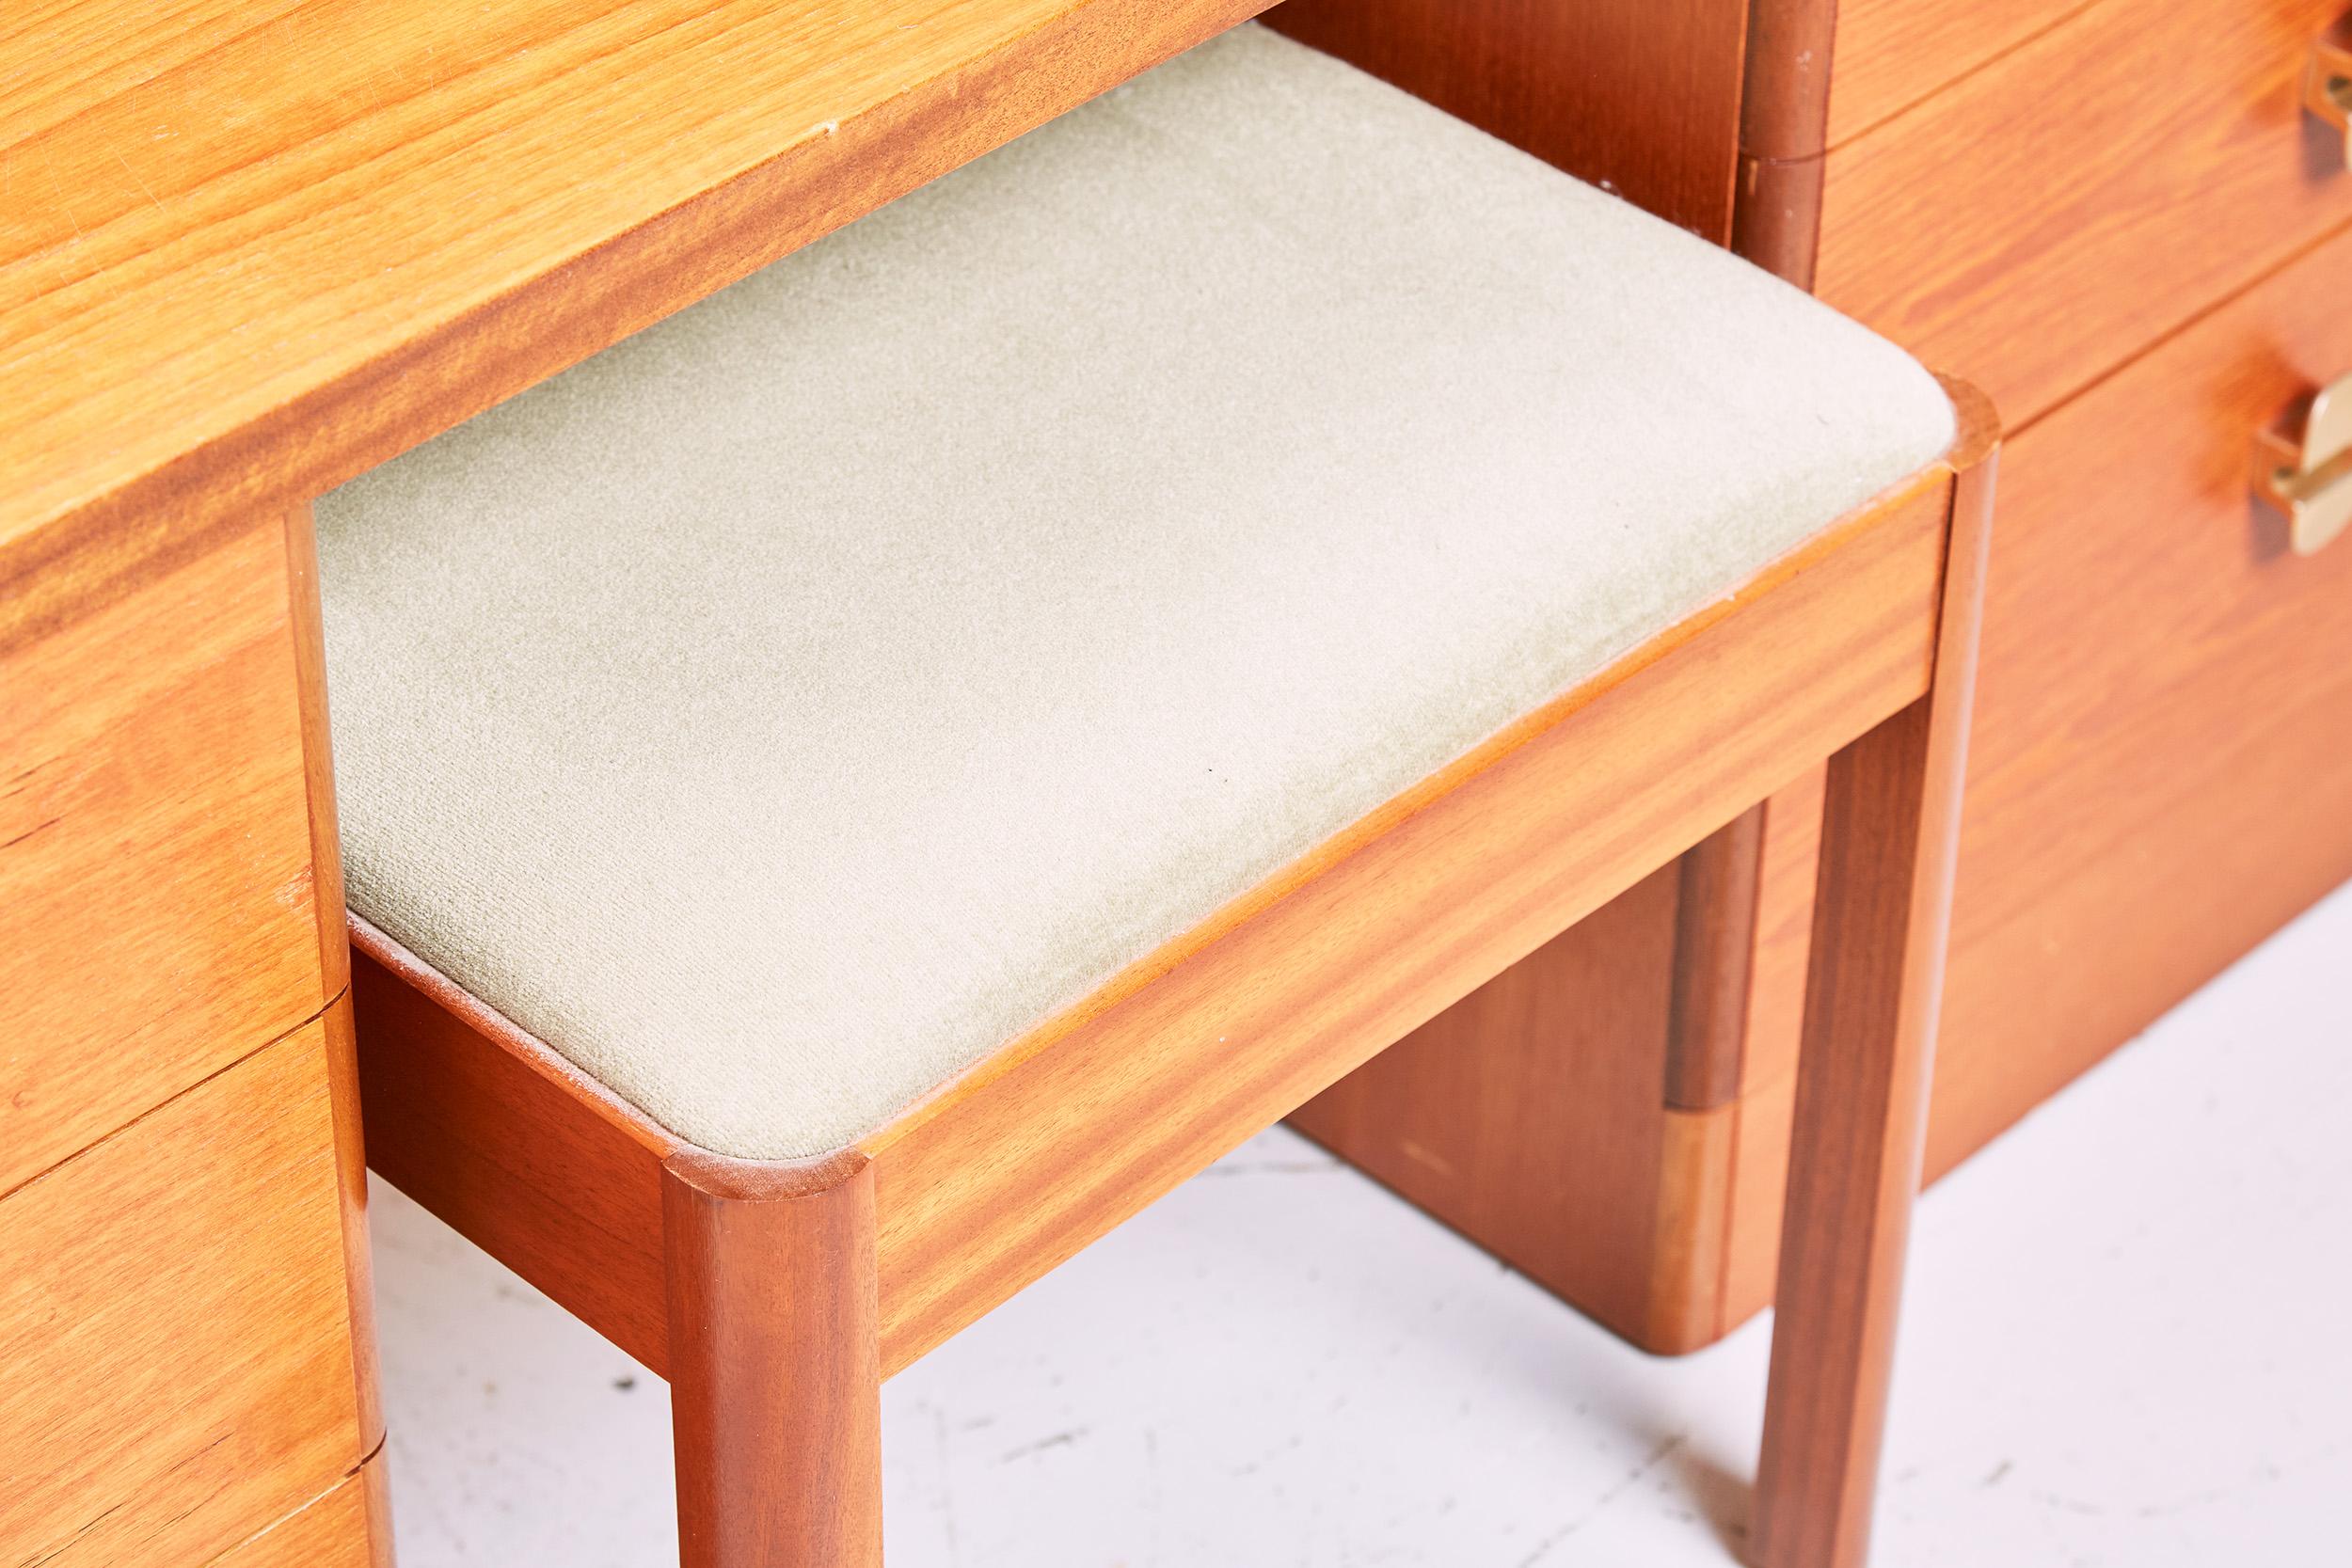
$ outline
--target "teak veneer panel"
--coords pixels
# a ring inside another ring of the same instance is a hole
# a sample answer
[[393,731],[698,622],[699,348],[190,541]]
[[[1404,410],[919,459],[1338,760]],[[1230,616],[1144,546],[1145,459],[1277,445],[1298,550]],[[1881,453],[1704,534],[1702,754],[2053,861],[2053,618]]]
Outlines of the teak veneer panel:
[[1991,397],[2012,431],[2352,216],[2343,138],[2303,114],[2299,86],[2308,46],[2344,8],[2343,0],[2180,0],[2161,6],[2092,5],[1823,161],[1815,292],[1933,364],[1962,367]]
[[1641,1046],[1664,1039],[1674,962],[1679,869],[1672,864],[1649,876],[1320,1094],[1289,1117],[1291,1125],[1618,1332],[1643,1339],[1650,1308],[1654,1209],[1663,1157],[1661,1055]]
[[0,1193],[15,1186],[317,1011],[331,990],[324,971],[285,529],[271,520],[0,660]]
[[0,1200],[0,1359],[8,1386],[0,1418],[0,1560],[52,1568],[206,1560],[331,1486],[362,1460],[324,1021],[311,1022]]
[[135,580],[230,520],[292,507],[1248,15],[1256,0],[500,0],[465,7],[325,0],[253,23],[192,54],[167,40],[176,20],[133,0],[63,0],[0,37],[0,79],[41,84],[0,151],[11,192],[0,218],[0,583],[10,588],[0,627],[54,619],[51,567],[71,557],[79,578]]
[[[1781,1194],[1741,1179],[1740,1170],[1786,1173],[1788,1108],[1802,1016],[1824,780],[1817,766],[1758,807],[1762,832],[1755,956],[1746,996],[1745,1043],[1729,1100],[1699,1108],[1674,1107],[1660,1053],[1636,1047],[1663,1037],[1674,970],[1678,868],[1655,874],[1327,1089],[1290,1117],[1291,1124],[1645,1350],[1676,1354],[1719,1338],[1736,1303],[1742,1318],[1771,1298]],[[1777,1095],[1778,1122],[1755,1122]],[[1770,1213],[1758,1218],[1740,1206],[1769,1200]]]
[[1645,1316],[1630,1326],[1609,1323],[1648,1351],[1679,1354],[1711,1343],[1772,1302],[1776,1274],[1815,904],[1814,895],[1826,784],[1826,769],[1814,768],[1768,801],[1759,876],[1759,919],[1737,1091],[1713,1106],[1665,1108],[1659,1191],[1652,1233],[1644,1238],[1649,1293]]
[[386,1459],[378,1452],[356,1474],[344,1479],[335,1488],[237,1547],[214,1560],[211,1568],[395,1568],[389,1544]]
[[491,1049],[485,1039],[517,1039],[518,1031],[355,916],[351,922],[354,1008],[358,1043],[359,1097],[368,1163],[386,1179],[659,1374],[667,1370],[667,1338],[661,1236],[662,1162],[675,1145],[633,1111],[536,1043],[512,1050]]
[[168,14],[168,25],[125,29],[121,8],[107,6],[49,7],[38,22],[31,21],[35,8],[24,7],[12,31],[42,26],[49,49],[24,51],[12,63],[8,93],[0,103],[0,146],[10,146],[67,119],[94,101],[124,91],[298,8],[305,0],[168,0],[149,8]]
[[2098,0],[1799,0],[1804,3],[1835,5],[1835,37],[1822,147],[1839,146],[1910,107]]
[[2014,438],[2006,450],[1955,909],[1947,1006],[1928,1160],[1931,1172],[1948,1167],[2352,874],[2352,540],[2302,559],[2284,550],[2282,527],[2249,500],[2250,436],[2319,385],[2352,371],[2352,234],[2340,234]]
[[1562,168],[1719,244],[1729,232],[1746,31],[1742,7],[1706,0],[1290,0],[1267,15],[1268,24],[1313,47],[1331,53]]
[[1773,794],[1767,806],[1759,872],[1759,917],[1739,1074],[1738,1093],[1794,1073],[1799,1056],[1826,781],[1825,768],[1816,767]]

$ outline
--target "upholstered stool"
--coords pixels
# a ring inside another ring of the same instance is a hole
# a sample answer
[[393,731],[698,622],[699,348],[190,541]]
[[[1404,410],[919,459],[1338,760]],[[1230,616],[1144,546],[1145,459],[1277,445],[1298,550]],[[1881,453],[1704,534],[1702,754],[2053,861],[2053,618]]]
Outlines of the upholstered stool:
[[[1876,835],[1857,848],[1830,814],[1831,871],[1871,890],[1822,951],[1909,1010],[1823,1014],[1806,1070],[1841,1050],[1888,1082],[1848,1131],[1800,1122],[1838,1182],[1899,1185],[1942,885],[1934,837],[1963,711],[1968,565],[1944,568],[1957,460],[1953,403],[1908,356],[1805,296],[1342,65],[1253,27],[1225,37],[802,251],[326,497],[317,517],[370,1151],[387,1174],[674,1382],[687,1564],[874,1562],[878,1380],[1811,763],[1844,747]],[[1804,1513],[1866,1509],[1868,1480],[1791,1451]],[[1809,1355],[1866,1369],[1876,1354],[1831,1311]],[[1888,1238],[1821,1211],[1841,1269]],[[1828,1414],[1775,1415],[1791,1444]]]

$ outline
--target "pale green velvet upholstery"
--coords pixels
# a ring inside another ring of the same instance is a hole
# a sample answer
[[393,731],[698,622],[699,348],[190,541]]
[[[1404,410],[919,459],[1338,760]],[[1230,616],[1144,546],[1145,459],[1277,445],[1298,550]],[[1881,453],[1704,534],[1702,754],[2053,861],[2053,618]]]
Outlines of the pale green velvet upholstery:
[[806,1156],[850,1141],[1502,725],[1710,600],[1947,446],[1953,415],[1933,381],[1899,351],[1759,272],[1325,57],[1250,27],[1209,44],[337,491],[319,506],[335,742],[351,903],[402,942],[679,1135],[739,1157]]

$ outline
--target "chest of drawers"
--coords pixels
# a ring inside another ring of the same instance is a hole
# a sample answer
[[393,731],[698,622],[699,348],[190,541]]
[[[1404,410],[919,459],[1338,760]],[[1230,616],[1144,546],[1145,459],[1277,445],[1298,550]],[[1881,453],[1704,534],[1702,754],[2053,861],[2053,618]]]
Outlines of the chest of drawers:
[[[2060,7],[1933,0],[1769,0],[1539,8],[1492,1],[1463,15],[1421,0],[1292,0],[1272,20],[1745,254],[1993,393],[2008,434],[1929,1154],[1931,1176],[1948,1169],[2352,871],[2352,544],[2297,557],[2247,483],[2253,437],[2352,364],[2338,302],[2352,279],[2352,187],[2343,131],[2305,108],[2309,61],[2343,9],[2338,0],[2098,0]],[[1304,1111],[1295,1123],[1649,1349],[1706,1344],[1767,1303],[1775,1247],[1820,800],[1818,779],[1800,781]]]
[[[2342,133],[2304,108],[2311,46],[2337,19],[2315,0],[2101,0],[2037,7],[2016,0],[1289,0],[1273,21],[1804,284],[1997,397],[2010,427],[1930,1162],[1946,1170],[2352,869],[2352,543],[2296,558],[2246,491],[2252,436],[2352,361],[2338,298],[2352,275],[2352,188]],[[0,1553],[42,1561],[366,1562],[385,1553],[342,931],[306,527],[274,512],[420,434],[356,415],[379,381],[515,387],[772,254],[784,208],[813,233],[852,204],[832,164],[812,155],[657,223],[582,218],[574,261],[606,281],[595,321],[558,320],[528,291],[435,293],[370,261],[277,346],[373,331],[348,374],[298,398],[272,381],[232,412],[203,377],[157,374],[190,446],[163,456],[145,404],[85,422],[76,460],[145,475],[70,527],[10,533],[0,567],[0,1364],[25,1370],[0,1417]],[[1663,1351],[1702,1345],[1765,1304],[1772,1271],[1822,794],[1801,777],[1303,1112],[1301,1125],[1632,1338]],[[192,191],[263,200],[325,185],[246,144],[268,121],[206,108],[263,80],[272,34],[209,4],[151,27],[68,21],[11,99],[8,140],[53,142],[79,199],[12,208],[7,304],[136,281]],[[873,138],[879,189],[901,190],[1068,104],[1064,79],[1115,80],[1251,8],[995,7],[986,72],[958,74],[909,40],[930,97],[808,72],[777,87],[832,148]],[[304,142],[320,159],[421,142],[407,77],[361,51],[345,59],[343,134]],[[253,359],[218,318],[108,306],[115,351]],[[585,22],[572,53],[534,62],[482,31],[483,60],[561,75],[565,97],[637,68]],[[352,300],[505,325],[470,361],[376,328]],[[707,81],[791,74],[765,33],[679,27],[671,44],[714,52]],[[424,37],[382,34],[383,50],[497,106],[516,90]],[[35,439],[11,503],[73,511],[43,483],[73,464]],[[165,110],[189,117],[144,174],[119,153]],[[223,289],[275,287],[302,270],[187,265]],[[246,427],[273,431],[296,480],[260,482]],[[720,121],[672,94],[662,110],[744,132],[753,163],[773,112]],[[825,107],[853,87],[875,112],[846,134]],[[58,366],[98,363],[56,340]]]
[[272,1561],[299,1518],[304,1560],[365,1564],[384,1542],[376,1457],[383,1431],[376,1401],[342,892],[326,746],[307,511],[283,523],[264,517],[121,572],[100,551],[62,572],[0,572],[0,1353],[10,1389],[0,1409],[0,1560],[77,1565]]

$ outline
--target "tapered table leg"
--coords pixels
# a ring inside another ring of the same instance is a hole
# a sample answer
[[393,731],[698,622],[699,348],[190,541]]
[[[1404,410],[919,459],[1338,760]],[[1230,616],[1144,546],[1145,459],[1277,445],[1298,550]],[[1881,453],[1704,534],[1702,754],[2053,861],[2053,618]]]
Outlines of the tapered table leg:
[[1918,1181],[1947,937],[1994,467],[1990,457],[1958,478],[1931,693],[1842,751],[1830,765],[1804,1037],[1799,1069],[1767,1411],[1751,1555],[1758,1568],[1853,1568],[1867,1560],[1910,1214]]

